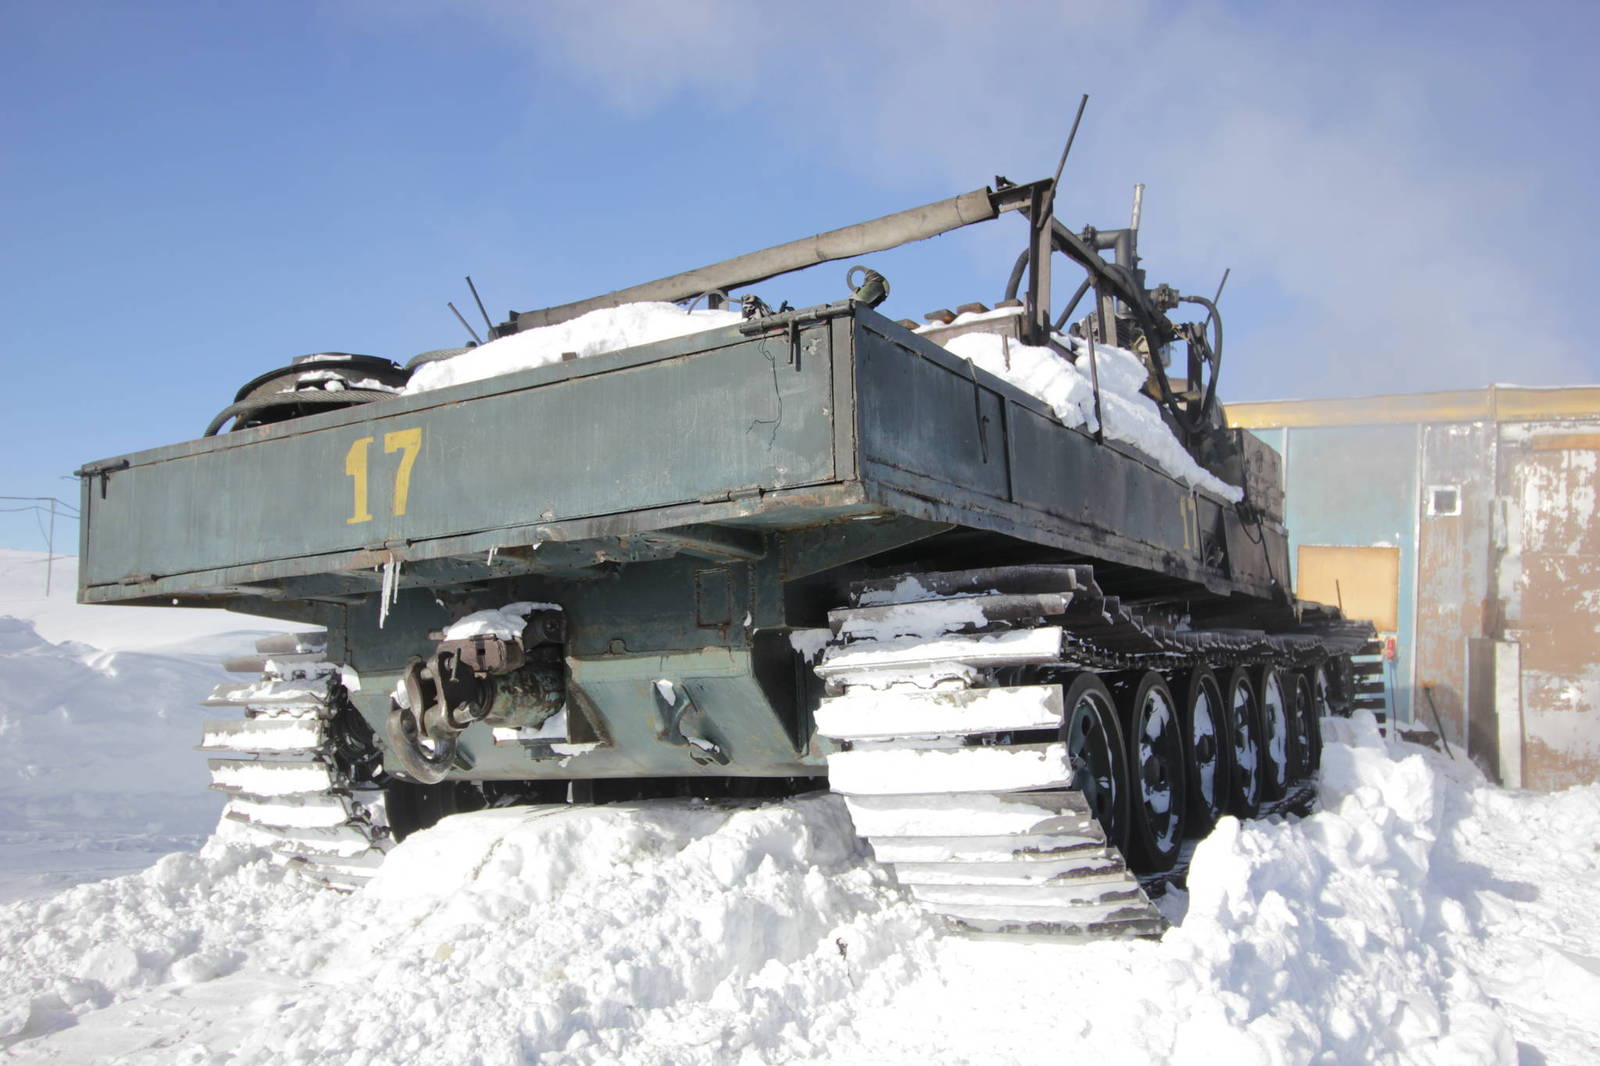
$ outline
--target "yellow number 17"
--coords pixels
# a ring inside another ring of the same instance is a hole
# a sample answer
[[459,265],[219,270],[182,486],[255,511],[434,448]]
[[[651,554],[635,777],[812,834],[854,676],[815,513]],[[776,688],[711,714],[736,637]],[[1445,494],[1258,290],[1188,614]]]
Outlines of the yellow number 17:
[[[422,429],[417,427],[389,432],[384,435],[384,452],[388,454],[398,451],[402,453],[395,475],[391,514],[402,517],[406,512],[411,474],[422,445]],[[373,517],[369,509],[368,466],[368,451],[375,438],[366,437],[353,441],[345,456],[345,474],[353,480],[353,515],[346,519],[347,524],[357,524],[371,521]]]

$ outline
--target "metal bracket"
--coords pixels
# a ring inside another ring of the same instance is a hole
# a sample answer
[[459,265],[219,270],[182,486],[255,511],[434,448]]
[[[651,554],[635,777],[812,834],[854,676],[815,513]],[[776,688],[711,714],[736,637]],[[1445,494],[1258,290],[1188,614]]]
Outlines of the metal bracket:
[[970,360],[966,360],[973,387],[975,418],[982,459],[983,464],[990,464],[990,455],[987,434],[989,419],[982,411],[982,387],[977,377],[975,364]]
[[1052,214],[1053,186],[1040,185],[1031,191],[1026,212],[1030,226],[1030,239],[1028,253],[1028,285],[1024,300],[1024,343],[1035,346],[1045,345],[1052,331],[1053,323],[1050,307],[1051,287],[1051,262],[1053,247]]
[[105,500],[107,493],[107,486],[110,474],[114,472],[129,469],[132,463],[127,458],[114,461],[87,464],[74,472],[74,476],[83,479],[95,477],[100,479],[100,498]]
[[682,683],[667,679],[659,679],[651,684],[659,717],[658,738],[668,743],[685,747],[691,759],[700,765],[729,765],[730,757],[724,746],[713,738],[709,720]]
[[857,305],[850,300],[846,300],[777,314],[748,321],[739,325],[740,333],[748,337],[772,333],[852,315]]
[[513,673],[528,661],[522,642],[489,635],[440,642],[429,659],[412,658],[401,677],[405,703],[393,699],[387,724],[389,748],[409,777],[428,785],[443,780],[458,759],[458,738],[469,726],[490,716],[496,698],[495,676]]

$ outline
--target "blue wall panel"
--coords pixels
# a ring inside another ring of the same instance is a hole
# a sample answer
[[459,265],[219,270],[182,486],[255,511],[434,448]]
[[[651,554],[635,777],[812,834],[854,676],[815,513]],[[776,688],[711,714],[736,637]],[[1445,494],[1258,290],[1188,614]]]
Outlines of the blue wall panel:
[[1290,533],[1291,559],[1300,544],[1399,547],[1400,557],[1398,657],[1393,678],[1396,716],[1405,721],[1411,717],[1410,696],[1414,658],[1417,495],[1417,467],[1420,450],[1419,426],[1413,425],[1306,427],[1254,431],[1285,455],[1286,521]]

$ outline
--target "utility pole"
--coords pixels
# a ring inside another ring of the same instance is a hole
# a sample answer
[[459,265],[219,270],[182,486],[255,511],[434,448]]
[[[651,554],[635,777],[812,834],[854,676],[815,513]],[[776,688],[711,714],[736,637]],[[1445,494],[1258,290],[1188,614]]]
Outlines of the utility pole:
[[56,501],[53,496],[49,500],[49,522],[47,540],[46,599],[50,597],[52,584],[54,552],[54,530],[56,511]]
[[0,496],[0,501],[18,501],[30,505],[19,508],[3,508],[8,511],[36,511],[48,509],[49,519],[45,533],[47,544],[47,558],[45,590],[46,599],[50,597],[53,591],[53,570],[55,557],[54,542],[54,531],[58,514],[63,517],[76,520],[79,516],[71,505],[52,497]]

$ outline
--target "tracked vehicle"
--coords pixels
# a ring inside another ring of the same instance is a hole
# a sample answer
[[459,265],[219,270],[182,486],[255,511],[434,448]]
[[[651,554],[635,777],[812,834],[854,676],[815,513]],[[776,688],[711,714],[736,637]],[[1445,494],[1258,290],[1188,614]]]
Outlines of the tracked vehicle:
[[[230,664],[257,677],[219,687],[209,702],[243,712],[205,730],[215,787],[230,793],[227,816],[316,879],[358,886],[398,838],[453,811],[512,802],[567,804],[660,796],[763,797],[827,787],[844,794],[858,831],[924,906],[969,928],[1113,935],[1159,931],[1150,896],[1218,817],[1275,811],[1306,802],[1318,760],[1318,717],[1371,695],[1352,662],[1372,630],[1291,596],[1277,456],[1247,433],[1227,429],[1216,398],[1222,328],[1213,301],[1146,284],[1133,227],[1072,232],[1053,217],[1054,179],[1018,185],[998,179],[993,187],[581,302],[511,315],[480,349],[429,352],[405,367],[368,356],[319,353],[250,381],[201,438],[83,467],[83,602],[221,607],[305,622],[308,633],[263,641],[259,660]],[[1003,300],[917,326],[876,312],[889,283],[863,265],[848,272],[849,297],[820,307],[771,309],[749,287],[802,267],[867,254],[1008,214],[1027,234]],[[710,306],[693,325],[594,343],[610,318],[673,301]],[[1051,270],[1066,260],[1086,275],[1069,307],[1053,314]],[[1187,302],[1205,313],[1197,324],[1168,317]],[[1055,391],[1017,372],[1029,360]],[[977,342],[1001,361],[960,357]]]

